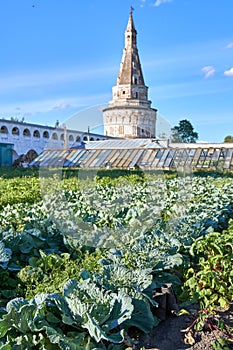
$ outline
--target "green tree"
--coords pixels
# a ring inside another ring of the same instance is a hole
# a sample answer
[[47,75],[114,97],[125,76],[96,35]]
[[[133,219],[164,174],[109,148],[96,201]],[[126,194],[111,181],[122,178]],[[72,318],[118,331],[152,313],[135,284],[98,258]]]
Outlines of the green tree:
[[194,131],[194,129],[190,121],[186,120],[181,120],[179,123],[179,125],[172,128],[172,133],[171,138],[172,142],[191,143],[195,143],[198,138],[198,133]]
[[18,117],[14,117],[12,116],[11,115],[10,120],[15,122],[19,122],[23,123],[25,119],[24,118],[23,116],[20,120]]
[[224,138],[224,143],[233,143],[233,136],[229,135]]

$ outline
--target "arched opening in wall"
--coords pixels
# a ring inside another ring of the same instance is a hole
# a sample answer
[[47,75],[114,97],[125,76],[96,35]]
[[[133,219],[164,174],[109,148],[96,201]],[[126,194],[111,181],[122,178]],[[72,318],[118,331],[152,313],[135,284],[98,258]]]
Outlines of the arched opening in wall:
[[97,138],[96,141],[99,141],[101,139]]
[[94,138],[92,137],[91,136],[90,141],[94,141]]
[[135,95],[136,99],[138,99],[138,93],[137,91]]
[[52,135],[52,139],[54,140],[58,140],[57,132],[56,134],[55,131]]
[[28,166],[28,164],[34,160],[38,155],[38,154],[35,150],[31,149],[25,154],[22,154],[18,156],[16,152],[15,153],[13,156],[14,156],[13,160],[14,158],[13,166],[19,167],[23,167]]
[[60,140],[63,141],[64,141],[64,134],[63,132],[60,136]]
[[69,135],[69,139],[68,137],[69,142],[73,142],[74,140],[74,139],[73,135]]
[[12,135],[19,135],[19,128],[17,127],[13,127],[12,130]]
[[8,130],[6,126],[3,125],[0,129],[0,133],[4,134],[8,134]]
[[23,130],[23,136],[30,137],[31,135],[30,130],[26,128],[26,129]]
[[38,138],[40,138],[40,134],[38,130],[35,130],[33,133],[33,137]]
[[83,139],[83,141],[87,141],[87,136],[84,136]]
[[80,142],[81,140],[80,136],[77,136],[76,138],[76,142]]
[[45,139],[49,138],[49,134],[48,131],[44,131],[43,134],[43,138],[47,138]]
[[29,163],[33,161],[38,155],[38,153],[34,150],[32,149],[28,151],[25,156],[25,162],[28,162]]
[[137,85],[138,81],[136,77],[134,80],[135,85]]

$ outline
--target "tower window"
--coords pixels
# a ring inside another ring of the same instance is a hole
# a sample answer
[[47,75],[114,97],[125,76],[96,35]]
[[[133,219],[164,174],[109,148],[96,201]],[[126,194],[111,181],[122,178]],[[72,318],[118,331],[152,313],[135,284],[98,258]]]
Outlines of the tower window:
[[124,134],[124,126],[122,125],[120,126],[119,127],[119,134]]
[[136,92],[136,96],[135,94],[136,99],[138,99],[138,92]]
[[125,91],[121,92],[124,94],[125,94]]
[[135,86],[138,82],[137,81],[137,78],[135,78]]

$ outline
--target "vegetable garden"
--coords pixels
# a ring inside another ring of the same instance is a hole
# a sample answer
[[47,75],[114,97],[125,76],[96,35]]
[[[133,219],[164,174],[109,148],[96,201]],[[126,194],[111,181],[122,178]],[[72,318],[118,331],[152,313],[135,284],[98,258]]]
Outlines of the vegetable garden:
[[217,309],[227,309],[233,300],[233,272],[231,267],[233,260],[233,179],[230,175],[210,174],[173,174],[155,173],[114,175],[113,171],[101,176],[79,178],[73,173],[61,179],[54,171],[48,176],[39,176],[35,171],[27,176],[6,178],[3,172],[0,181],[0,218],[1,222],[0,235],[0,349],[62,349],[81,350],[86,349],[119,350],[134,348],[138,332],[149,332],[161,321],[157,314],[160,306],[154,292],[171,284],[182,308],[188,303],[198,303],[202,311],[196,326],[201,327],[206,318],[214,315]]

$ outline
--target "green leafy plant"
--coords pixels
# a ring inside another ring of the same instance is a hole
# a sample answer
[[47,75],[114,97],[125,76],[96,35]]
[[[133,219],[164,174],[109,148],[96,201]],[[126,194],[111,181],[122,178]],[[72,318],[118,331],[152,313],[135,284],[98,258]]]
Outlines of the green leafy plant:
[[43,292],[50,293],[62,292],[65,283],[72,278],[79,278],[80,272],[84,269],[89,269],[94,272],[99,270],[101,266],[98,261],[102,256],[101,252],[94,252],[91,254],[88,252],[80,252],[80,256],[74,259],[72,259],[69,253],[62,253],[61,255],[55,254],[46,254],[42,251],[40,251],[41,258],[31,257],[29,261],[30,264],[19,271],[18,276],[21,283],[21,290],[23,290],[23,294],[28,300]]
[[228,231],[227,229],[221,233],[214,232],[198,239],[193,244],[190,251],[193,261],[185,276],[186,280],[184,284],[184,289],[183,298],[186,292],[195,300],[193,301],[200,303],[201,308],[213,313],[219,308],[227,309],[229,307],[229,303],[233,300],[233,273],[232,269],[233,257],[233,223],[231,220]]
[[[153,299],[153,290],[167,283],[172,283],[175,290],[179,291],[184,271],[189,270],[186,275],[187,280],[184,292],[187,298],[202,302],[204,312],[199,315],[203,323],[209,316],[209,311],[221,305],[226,306],[231,299],[231,264],[232,225],[228,220],[233,217],[233,181],[231,177],[216,175],[178,177],[173,174],[164,177],[157,174],[135,175],[123,177],[120,171],[105,173],[110,179],[103,178],[101,171],[89,188],[91,172],[87,172],[87,179],[80,181],[73,177],[77,174],[75,170],[69,174],[64,170],[65,179],[58,179],[44,195],[43,202],[36,194],[37,180],[25,179],[10,182],[9,188],[15,187],[15,196],[24,186],[25,196],[16,198],[4,196],[5,203],[0,210],[0,266],[1,290],[0,327],[1,331],[0,349],[11,349],[16,343],[27,349],[96,349],[121,350],[126,348],[125,335],[130,327],[146,332],[150,331],[158,322],[153,313],[154,308],[160,307]],[[198,280],[202,291],[207,289],[201,297],[196,292]],[[56,175],[57,170],[50,169],[50,176]],[[207,304],[211,290],[212,303]],[[35,192],[29,189],[35,182]],[[222,297],[218,303],[216,295]],[[28,192],[26,185],[31,181]],[[2,190],[6,183],[4,178]],[[192,256],[188,253],[191,247]]]
[[49,294],[43,293],[38,295],[33,299],[29,301],[22,298],[18,298],[14,299],[7,304],[6,313],[0,321],[0,349],[7,349],[6,344],[10,348],[20,344],[21,348],[33,349],[40,344],[39,349],[78,349],[106,349],[107,342],[115,344],[113,349],[121,349],[118,344],[124,344],[124,336],[123,325],[126,320],[130,319],[134,308],[131,298],[123,292],[115,293],[107,293],[101,288],[89,280],[85,280],[79,283],[75,280],[70,280],[65,284],[63,296],[59,294]]

